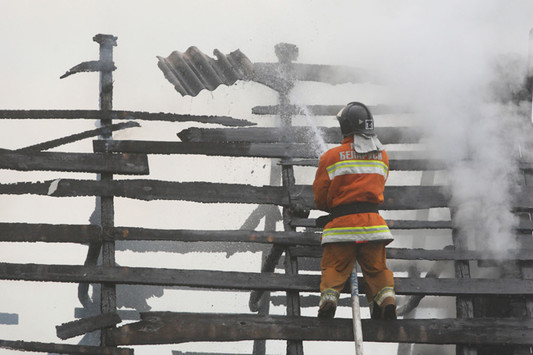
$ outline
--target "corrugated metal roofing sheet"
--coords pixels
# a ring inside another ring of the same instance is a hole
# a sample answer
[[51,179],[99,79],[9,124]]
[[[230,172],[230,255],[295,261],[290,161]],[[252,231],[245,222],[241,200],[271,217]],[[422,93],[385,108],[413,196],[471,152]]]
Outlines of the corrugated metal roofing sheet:
[[158,65],[163,72],[165,76],[174,86],[177,91],[183,96],[187,95],[196,96],[201,90],[206,89],[211,91],[223,84],[228,86],[233,84],[238,80],[248,80],[252,77],[253,71],[253,65],[249,59],[239,50],[234,51],[227,55],[225,55],[215,48],[214,53],[216,60],[208,56],[202,52],[196,47],[192,46],[183,53],[178,51],[174,51],[166,58],[157,56],[159,60]]

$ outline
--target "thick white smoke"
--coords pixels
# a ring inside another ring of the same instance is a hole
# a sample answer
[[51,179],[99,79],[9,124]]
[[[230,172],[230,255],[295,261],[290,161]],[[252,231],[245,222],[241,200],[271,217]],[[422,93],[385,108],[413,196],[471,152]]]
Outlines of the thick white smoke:
[[451,4],[441,4],[427,13],[420,9],[413,9],[420,17],[409,25],[403,24],[405,31],[399,45],[390,51],[396,62],[384,61],[387,72],[383,77],[401,92],[403,101],[410,103],[426,131],[426,143],[431,157],[444,159],[448,166],[448,185],[455,225],[466,239],[468,247],[485,251],[497,259],[510,257],[517,247],[514,230],[518,222],[512,212],[520,178],[518,162],[519,154],[527,151],[526,145],[530,138],[530,105],[522,89],[526,79],[529,28],[522,23],[511,23],[505,28],[490,23],[490,19],[520,18],[520,7],[506,9],[501,1],[475,2],[477,6],[459,6],[453,0]]

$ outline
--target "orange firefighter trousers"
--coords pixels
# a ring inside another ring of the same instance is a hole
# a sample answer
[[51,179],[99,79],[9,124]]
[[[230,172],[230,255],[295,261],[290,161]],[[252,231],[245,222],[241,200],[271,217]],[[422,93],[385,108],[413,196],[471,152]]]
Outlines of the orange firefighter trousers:
[[331,288],[341,292],[353,269],[354,263],[357,261],[361,268],[366,286],[366,296],[369,303],[374,299],[375,295],[385,287],[394,287],[393,273],[386,267],[386,259],[385,242],[367,242],[363,243],[345,242],[341,243],[327,243],[323,244],[323,254],[321,262],[322,278],[321,277],[320,291]]

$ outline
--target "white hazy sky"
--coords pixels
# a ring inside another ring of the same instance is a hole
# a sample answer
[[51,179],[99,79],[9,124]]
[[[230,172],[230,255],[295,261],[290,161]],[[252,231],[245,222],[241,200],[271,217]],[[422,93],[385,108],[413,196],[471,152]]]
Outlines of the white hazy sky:
[[[254,62],[275,62],[274,44],[285,42],[296,44],[300,49],[299,63],[338,64],[366,68],[386,73],[395,93],[401,92],[400,102],[419,101],[421,97],[430,99],[483,77],[492,58],[496,55],[526,56],[529,31],[533,26],[533,0],[434,1],[420,0],[394,1],[333,0],[329,1],[301,0],[282,1],[278,0],[74,1],[0,0],[0,109],[98,109],[98,76],[94,73],[81,73],[59,80],[60,76],[77,63],[98,59],[98,44],[91,40],[96,33],[113,34],[119,38],[114,57],[118,69],[114,73],[114,109],[123,110],[230,115],[249,119],[250,106],[276,104],[276,96],[268,89],[249,83],[242,83],[230,88],[221,87],[212,93],[202,92],[195,98],[180,96],[164,78],[157,65],[156,56],[166,56],[175,50],[184,51],[193,44],[209,56],[215,48],[226,54],[238,48]],[[1,282],[0,312],[19,314],[19,325],[0,325],[0,338],[56,342],[54,325],[73,320],[72,308],[77,306],[75,285],[36,286],[30,283]],[[76,213],[64,220],[63,202],[2,196],[0,200],[1,222],[85,223],[92,208],[91,203],[76,205]],[[0,148],[16,148],[94,127],[94,122],[40,122],[0,121]],[[171,203],[154,204],[136,203],[128,216],[118,212],[125,202],[117,202],[117,225],[130,225],[198,228],[194,215],[202,209],[191,205],[184,225],[177,223],[178,216],[164,217]],[[75,264],[84,259],[85,247],[68,247],[69,253],[59,253],[57,247],[28,245],[10,246],[4,244],[0,248],[0,262],[41,262]],[[247,166],[211,162],[218,170],[214,172],[169,169],[175,179],[221,180],[226,179],[255,184],[269,183],[262,161],[253,161]],[[304,103],[344,104],[358,95],[369,104],[382,103],[371,87],[364,91],[352,85],[339,86],[334,91],[318,84],[296,89],[296,100],[312,100]],[[247,311],[247,295],[242,293],[221,306],[209,296],[199,296],[200,311]],[[146,139],[173,140],[181,125],[147,125]],[[196,255],[187,256],[157,255],[172,267],[196,267]],[[235,256],[231,261],[248,269],[257,270],[260,254]],[[248,352],[250,343],[211,347],[206,351]],[[0,183],[30,179],[35,175],[3,171]],[[136,265],[133,261],[161,266],[149,256],[126,256],[120,262]],[[236,228],[243,219],[228,223],[222,217],[237,217],[227,210],[220,218],[224,228]],[[160,348],[162,353],[170,354],[170,349],[186,351],[203,351],[202,346]],[[323,343],[307,347],[305,354],[323,354]],[[168,310],[168,303],[155,299],[151,305],[158,310]],[[153,158],[152,167],[168,163],[167,158]],[[147,209],[159,211],[149,220],[142,220]],[[223,256],[214,256],[216,265],[224,265],[229,260]],[[165,174],[154,169],[151,177],[165,179]],[[41,298],[36,302],[32,297],[38,287]],[[352,353],[349,345],[338,349],[343,353]],[[283,352],[284,346],[273,348],[272,353]],[[33,322],[38,311],[42,314],[40,322]],[[73,149],[91,149],[87,143]],[[170,294],[188,295],[171,289]],[[51,178],[65,175],[50,172]],[[125,137],[129,134],[120,132],[117,137]]]

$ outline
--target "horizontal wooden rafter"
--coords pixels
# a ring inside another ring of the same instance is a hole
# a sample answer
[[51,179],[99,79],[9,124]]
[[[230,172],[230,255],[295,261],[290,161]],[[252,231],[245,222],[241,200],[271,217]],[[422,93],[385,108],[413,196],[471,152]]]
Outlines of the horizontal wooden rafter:
[[[263,158],[286,158],[282,165],[302,165],[309,166],[318,165],[318,159],[307,159],[305,164],[300,164],[302,160],[293,160],[291,159],[316,158],[318,153],[312,145],[304,143],[259,143],[237,142],[215,142],[207,144],[200,142],[170,142],[126,140],[94,140],[93,147],[95,152],[112,152],[158,154],[194,154],[214,156],[258,157]],[[446,170],[446,163],[440,160],[422,159],[407,159],[395,158],[396,153],[392,152],[389,156],[390,170]]]
[[[311,127],[301,126],[294,126],[289,128],[269,127],[230,128],[198,128],[194,127],[183,130],[177,134],[180,139],[185,142],[242,142],[265,143],[281,143],[285,142],[294,143],[308,143],[313,140],[316,133]],[[375,130],[380,140],[384,144],[417,143],[422,137],[421,130],[409,127],[376,127]],[[317,127],[316,130],[323,138],[326,143],[332,143],[339,144],[343,138],[340,129],[336,127]]]
[[[109,342],[115,345],[136,345],[178,343],[203,341],[208,342],[270,339],[283,340],[325,341],[353,341],[353,325],[351,319],[337,319],[325,320],[313,317],[277,316],[278,315],[262,316],[247,314],[213,314],[158,312],[141,313],[141,321],[129,324],[110,331]],[[531,344],[533,337],[533,320],[527,318],[512,319],[478,318],[476,319],[404,319],[392,321],[379,321],[367,319],[362,319],[363,340],[369,342],[384,342],[442,344]]]
[[128,174],[135,175],[145,175],[149,174],[148,160],[146,155],[125,153],[121,154],[84,153],[44,152],[5,152],[0,152],[0,169],[7,169],[23,171],[58,171],[77,172],[100,173]]
[[[311,232],[278,231],[228,230],[151,229],[134,227],[116,227],[102,231],[101,227],[93,225],[62,225],[40,224],[10,223],[0,223],[0,241],[19,242],[60,242],[81,243],[100,242],[104,240],[131,241],[159,241],[194,242],[251,243],[274,244],[285,246],[299,246],[291,248],[291,255],[299,257],[321,257],[320,238],[321,233]],[[435,250],[419,249],[387,248],[388,258],[393,259],[418,260],[494,260],[495,256],[479,251],[455,250]],[[533,250],[522,249],[508,252],[514,260],[533,260]]]
[[[8,280],[87,283],[104,283],[152,285],[235,290],[259,290],[313,292],[319,292],[320,275],[291,275],[271,273],[231,272],[225,271],[166,269],[162,268],[114,267],[66,265],[22,264],[0,263],[0,279]],[[533,295],[533,280],[511,279],[461,279],[441,278],[437,279],[401,278],[395,278],[395,290],[398,295],[424,295],[445,296],[468,295],[513,295],[518,296]],[[363,293],[365,285],[363,278],[359,278],[360,289]],[[348,287],[342,292],[349,292]]]
[[[417,248],[387,248],[387,259],[394,260],[429,260],[436,261],[441,260],[445,261],[466,260],[496,260],[503,261],[500,256],[492,254],[487,251],[459,250],[449,249],[451,250],[433,250]],[[320,258],[322,255],[322,250],[320,247],[302,246],[290,247],[291,256],[300,257],[305,257]],[[528,249],[524,250],[506,250],[509,256],[503,258],[506,260],[519,260],[524,261],[529,260],[533,260],[533,250]]]
[[[135,179],[107,181],[87,180],[58,179],[41,182],[25,182],[10,184],[0,184],[0,194],[27,194],[46,195],[58,197],[77,196],[113,196],[144,200],[182,200],[206,203],[237,203],[260,204],[289,205],[289,192],[285,187],[271,186],[257,186],[238,184],[210,183],[206,182],[179,182],[152,180],[139,180]],[[447,200],[440,186],[390,186],[385,189],[385,201],[381,208],[385,210],[422,209],[424,208],[447,207]],[[290,189],[291,200],[313,210],[314,206],[312,188],[308,185],[296,185]],[[533,200],[529,202],[533,205]]]
[[44,353],[65,354],[81,354],[104,355],[133,355],[134,353],[133,349],[124,348],[91,346],[87,345],[76,345],[52,343],[6,340],[0,340],[0,348],[24,351]]
[[70,225],[38,224],[16,223],[0,223],[0,241],[19,242],[62,242],[85,243],[96,242],[102,240],[102,230],[100,226],[92,225]]
[[0,110],[0,119],[89,119],[134,120],[177,122],[195,122],[219,124],[226,126],[250,126],[256,124],[250,121],[223,116],[192,115],[186,114],[162,113],[155,113],[135,111],[110,111],[88,110]]

